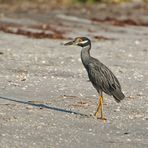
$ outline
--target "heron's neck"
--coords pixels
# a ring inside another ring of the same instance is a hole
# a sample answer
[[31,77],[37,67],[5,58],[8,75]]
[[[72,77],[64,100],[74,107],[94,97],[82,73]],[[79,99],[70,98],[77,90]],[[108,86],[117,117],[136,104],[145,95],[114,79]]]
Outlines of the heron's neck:
[[83,47],[81,51],[81,58],[82,62],[85,67],[88,65],[90,58],[90,53],[91,45],[86,45],[88,46]]

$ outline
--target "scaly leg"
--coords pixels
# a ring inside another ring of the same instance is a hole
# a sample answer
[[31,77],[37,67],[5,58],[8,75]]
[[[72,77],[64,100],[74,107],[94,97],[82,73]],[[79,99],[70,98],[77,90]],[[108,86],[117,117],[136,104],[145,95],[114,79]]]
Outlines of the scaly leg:
[[98,116],[101,106],[101,96],[99,96],[99,100],[97,109],[94,115],[95,116],[98,118]]
[[[104,120],[106,120],[106,118],[104,118],[103,111],[103,99],[102,92],[100,98],[99,96],[99,101],[97,109],[94,115],[95,116],[99,119]],[[98,117],[99,111],[101,112],[101,117]]]
[[98,119],[104,120],[108,120],[104,117],[103,112],[103,96],[100,97],[101,101],[100,100],[101,104],[101,117]]

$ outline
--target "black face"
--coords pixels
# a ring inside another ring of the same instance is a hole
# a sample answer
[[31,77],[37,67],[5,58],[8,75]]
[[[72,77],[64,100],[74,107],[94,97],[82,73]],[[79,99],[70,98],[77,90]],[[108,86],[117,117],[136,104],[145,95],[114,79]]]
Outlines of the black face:
[[86,37],[78,37],[76,38],[72,41],[69,42],[63,45],[75,45],[83,47],[90,45],[91,45],[91,41]]

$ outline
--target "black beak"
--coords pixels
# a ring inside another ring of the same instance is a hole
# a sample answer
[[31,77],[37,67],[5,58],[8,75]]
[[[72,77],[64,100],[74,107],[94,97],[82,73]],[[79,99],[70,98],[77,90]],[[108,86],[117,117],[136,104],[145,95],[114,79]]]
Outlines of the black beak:
[[68,42],[64,44],[65,46],[69,45],[73,45],[74,43],[75,42],[72,41]]

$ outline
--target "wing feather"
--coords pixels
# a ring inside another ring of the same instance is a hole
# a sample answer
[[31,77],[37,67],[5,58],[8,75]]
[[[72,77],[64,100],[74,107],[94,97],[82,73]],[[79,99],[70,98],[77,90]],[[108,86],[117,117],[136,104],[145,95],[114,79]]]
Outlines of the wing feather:
[[91,62],[88,65],[87,69],[89,78],[93,85],[99,93],[100,91],[100,90],[110,95],[113,95],[117,102],[120,102],[124,97],[124,95],[121,90],[121,86],[118,80],[109,68],[107,68],[104,64],[97,60],[93,58],[93,60],[91,60],[95,62]]

